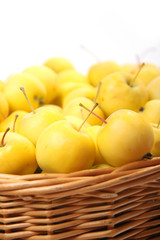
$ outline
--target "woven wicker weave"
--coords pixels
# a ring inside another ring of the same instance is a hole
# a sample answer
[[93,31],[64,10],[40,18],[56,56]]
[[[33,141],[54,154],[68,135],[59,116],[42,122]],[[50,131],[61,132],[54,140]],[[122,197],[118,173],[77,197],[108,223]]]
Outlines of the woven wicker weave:
[[37,174],[20,176],[0,174],[0,239],[12,239],[17,240],[21,239],[28,240],[59,240],[63,239],[70,240],[87,240],[92,239],[123,240],[128,239],[147,240],[149,239],[160,240],[160,158],[154,158],[149,160],[146,159],[126,165],[120,168],[96,169],[82,171],[70,174]]

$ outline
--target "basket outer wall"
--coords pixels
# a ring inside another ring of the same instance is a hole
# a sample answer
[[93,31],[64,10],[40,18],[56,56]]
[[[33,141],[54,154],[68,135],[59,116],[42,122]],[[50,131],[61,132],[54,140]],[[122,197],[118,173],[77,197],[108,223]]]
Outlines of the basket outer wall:
[[36,174],[21,176],[0,174],[0,240],[7,240],[12,239],[17,240],[21,239],[28,240],[48,240],[52,239],[56,240],[67,239],[65,240],[81,239],[85,240],[94,239],[120,240],[143,239],[149,240],[150,239],[160,240],[160,158],[153,158],[131,163],[119,168],[91,169],[69,174]]

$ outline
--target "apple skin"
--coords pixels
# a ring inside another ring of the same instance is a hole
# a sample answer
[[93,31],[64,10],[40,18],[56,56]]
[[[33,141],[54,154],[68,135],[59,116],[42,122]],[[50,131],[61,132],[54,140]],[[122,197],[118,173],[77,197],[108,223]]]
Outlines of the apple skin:
[[53,109],[55,109],[61,113],[63,112],[62,106],[61,108],[60,106],[53,104],[44,104],[46,105],[42,105],[41,108],[45,107],[43,108],[49,107]]
[[46,127],[55,122],[61,120],[65,119],[65,118],[61,112],[55,107],[46,105],[47,106],[40,107],[35,110],[35,113],[31,112],[24,116],[20,121],[17,127],[17,132],[22,135],[29,139],[35,146],[41,133]]
[[96,87],[97,85],[98,87],[99,82],[104,78],[110,74],[114,72],[116,72],[120,71],[120,67],[116,62],[112,61],[103,61],[105,62],[100,62],[91,66],[88,72],[88,80],[90,84]]
[[[4,146],[0,146],[0,173],[11,174],[16,174],[21,175],[26,174],[30,174],[34,173],[38,165],[37,166],[36,155],[35,146],[26,138],[22,136],[17,133],[12,132],[8,132],[5,137],[4,140]],[[5,133],[0,133],[0,142],[2,138],[4,134]]]
[[68,116],[70,115],[66,116],[65,118],[72,126],[75,130],[78,130],[84,121],[84,123],[82,127],[81,127],[80,131],[83,131],[87,128],[91,126],[91,125],[80,118],[75,116]]
[[15,128],[15,132],[17,131],[17,127],[21,119],[27,114],[29,113],[21,110],[18,111],[15,111],[8,115],[9,116],[5,118],[0,124],[0,132],[6,132],[4,131],[8,128],[10,128],[10,131],[13,131],[13,127],[15,119],[15,116],[18,115],[18,117],[16,121]]
[[[64,107],[63,112],[65,116],[70,115],[78,117],[82,119],[83,119],[82,114],[83,113],[84,119],[88,116],[88,111],[84,109],[80,106],[79,105],[80,103],[84,105],[86,107],[91,110],[95,104],[94,103],[94,102],[89,99],[85,97],[78,97],[74,99],[73,99]],[[102,125],[102,121],[98,118],[92,114],[91,114],[87,120],[85,121],[91,125]],[[94,109],[94,113],[95,113],[99,116],[104,119],[105,117],[105,115],[99,106]],[[81,111],[83,110],[83,112]]]
[[107,163],[112,166],[118,167],[133,161],[139,160],[146,154],[151,151],[154,141],[153,129],[149,123],[141,116],[137,113],[131,110],[124,109],[118,110],[112,114],[107,118],[107,124],[103,125],[101,129],[98,134],[97,141],[98,147],[100,152]]
[[31,111],[30,107],[27,102],[25,98],[25,97],[19,87],[23,87],[34,109],[35,109],[46,103],[46,90],[43,84],[34,76],[28,73],[19,73],[11,75],[6,81],[3,92],[9,104],[10,112],[12,112],[18,110],[23,110],[29,112]]
[[72,63],[67,59],[62,57],[52,57],[50,58],[46,61],[45,61],[44,65],[50,68],[56,72],[57,73],[61,72],[68,69],[74,69],[74,67]]
[[139,85],[143,85],[141,86],[147,87],[152,80],[159,76],[160,76],[160,70],[156,65],[149,63],[145,63],[145,64],[138,75],[138,79],[137,77],[136,82]]
[[106,163],[102,164],[103,163],[95,165],[94,166],[93,164],[92,169],[98,169],[111,168],[112,166]]
[[77,98],[78,97],[85,97],[93,101],[96,95],[97,89],[93,87],[94,88],[90,88],[90,85],[89,87],[85,87],[76,89],[72,91],[68,94],[66,96],[63,101],[63,108],[73,99]]
[[88,80],[86,76],[79,72],[74,69],[70,69],[63,71],[58,74],[57,73],[57,78],[59,83],[62,84],[70,82],[81,83],[88,83]]
[[79,132],[72,127],[66,120],[62,120],[52,124],[45,129],[41,134],[37,142],[36,149],[36,155],[37,161],[41,169],[45,172],[66,173],[78,171],[91,168],[95,158],[95,149],[94,144],[91,138],[86,134],[82,132]]
[[126,64],[123,64],[121,67],[121,72],[125,72],[130,74],[135,75],[138,70],[138,66],[134,64],[128,64],[130,63]]
[[6,82],[4,82],[0,80],[0,91],[3,91],[5,83]]
[[25,69],[24,72],[26,72],[38,78],[42,84],[43,84],[45,88],[47,93],[46,96],[46,103],[50,103],[57,97],[59,89],[59,83],[57,79],[57,74],[52,70],[49,67],[41,65],[33,65],[35,66],[31,66]]
[[9,115],[9,111],[10,111],[8,102],[5,96],[1,91],[0,94],[0,122],[1,122]]
[[139,114],[144,117],[146,121],[153,123],[158,124],[160,119],[160,99],[154,99],[149,101],[143,106],[145,107],[140,108],[140,110]]
[[134,77],[130,74],[119,72],[115,73],[113,73],[103,79],[102,84],[101,84],[98,96],[98,101],[101,108],[107,116],[120,109],[129,109],[138,112],[140,107],[145,105],[144,104],[148,101],[148,93],[145,87],[139,86],[135,84],[135,82],[132,83],[133,78]]
[[152,129],[153,127],[154,139],[154,144],[150,152],[151,152],[152,156],[155,157],[160,157],[160,125],[158,124],[159,125],[151,123]]
[[96,153],[96,157],[95,160],[94,165],[97,165],[106,164],[106,162],[102,156],[97,145],[97,140],[98,132],[100,131],[101,127],[102,126],[96,125],[92,126],[90,126],[85,128],[84,131],[85,132],[90,136],[95,144]]
[[148,92],[149,96],[149,100],[158,99],[160,99],[160,76],[156,78],[151,81],[147,87]]
[[76,89],[83,88],[83,87],[86,88],[93,89],[93,85],[92,87],[89,83],[85,83],[79,82],[81,83],[73,82],[65,82],[67,83],[60,84],[59,89],[59,93],[57,97],[53,102],[53,104],[54,104],[58,105],[62,107],[63,105],[64,100],[67,95],[72,91]]

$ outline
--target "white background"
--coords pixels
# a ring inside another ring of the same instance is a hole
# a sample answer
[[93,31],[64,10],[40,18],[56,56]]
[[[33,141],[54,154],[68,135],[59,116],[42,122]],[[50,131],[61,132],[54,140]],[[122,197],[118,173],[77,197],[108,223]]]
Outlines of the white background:
[[38,65],[42,64],[49,58],[55,56],[67,57],[75,66],[77,70],[86,74],[91,64],[95,63],[96,59],[85,51],[81,46],[82,45],[88,48],[102,60],[114,60],[120,64],[129,62],[136,63],[136,55],[139,55],[142,61],[150,61],[160,66],[160,12],[159,8],[160,0],[66,0],[0,0],[0,79],[4,81],[10,74],[22,71],[27,67],[33,65]]

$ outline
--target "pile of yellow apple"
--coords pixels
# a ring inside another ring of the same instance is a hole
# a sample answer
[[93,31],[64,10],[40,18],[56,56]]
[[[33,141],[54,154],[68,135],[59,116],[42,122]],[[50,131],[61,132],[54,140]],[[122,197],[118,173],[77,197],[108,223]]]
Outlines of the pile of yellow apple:
[[98,62],[90,67],[86,76],[76,70],[74,66],[68,59],[60,57],[52,57],[43,64],[26,68],[23,72],[13,74],[4,81],[0,81],[0,173],[13,174],[32,174],[39,168],[46,173],[68,173],[92,168],[113,167],[118,167],[133,161],[141,160],[149,153],[154,157],[160,156],[160,68],[154,64],[149,63],[120,65],[113,61]]

